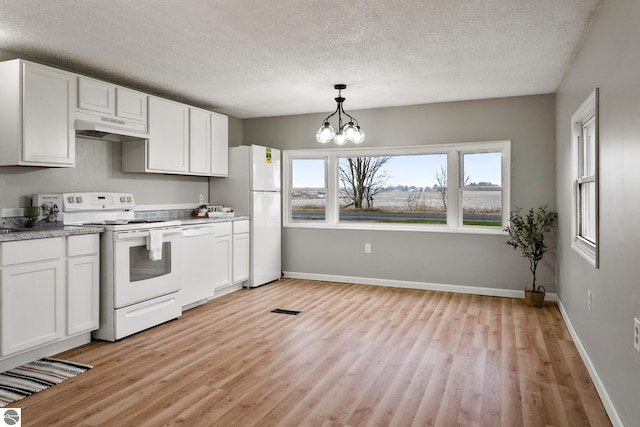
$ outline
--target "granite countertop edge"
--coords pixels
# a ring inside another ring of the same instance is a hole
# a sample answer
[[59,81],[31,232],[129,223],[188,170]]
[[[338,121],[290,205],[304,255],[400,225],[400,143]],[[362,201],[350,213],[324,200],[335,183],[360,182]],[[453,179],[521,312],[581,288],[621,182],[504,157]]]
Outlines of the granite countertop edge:
[[63,237],[75,235],[80,235],[100,233],[105,230],[103,226],[48,226],[41,228],[35,228],[32,230],[22,230],[4,234],[0,234],[0,242],[7,242],[24,240],[39,239],[58,237]]
[[[45,226],[35,227],[33,229],[16,231],[4,234],[0,234],[0,242],[7,242],[25,240],[72,236],[73,235],[95,234],[105,231],[105,228],[101,226],[80,226],[49,225]],[[202,218],[193,217],[189,218],[179,218],[181,225],[194,225],[210,223],[231,222],[245,220],[249,220],[249,216],[237,216],[233,217],[224,217]],[[177,218],[161,218],[155,217],[159,219],[174,220]]]

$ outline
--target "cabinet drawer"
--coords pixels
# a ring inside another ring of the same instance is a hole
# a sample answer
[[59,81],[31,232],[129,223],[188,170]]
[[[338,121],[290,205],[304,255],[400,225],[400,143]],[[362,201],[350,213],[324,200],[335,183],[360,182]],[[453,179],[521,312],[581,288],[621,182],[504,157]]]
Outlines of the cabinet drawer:
[[215,235],[216,237],[220,236],[231,235],[232,233],[232,223],[230,222],[223,222],[219,223],[215,223]]
[[243,220],[241,221],[234,221],[233,224],[233,234],[249,233],[249,221],[247,220]]
[[62,258],[64,255],[64,238],[60,237],[50,238],[29,240],[6,242],[0,244],[0,265],[10,265]]
[[94,254],[98,253],[99,249],[99,234],[89,234],[83,235],[69,236],[67,242],[67,253],[69,257]]

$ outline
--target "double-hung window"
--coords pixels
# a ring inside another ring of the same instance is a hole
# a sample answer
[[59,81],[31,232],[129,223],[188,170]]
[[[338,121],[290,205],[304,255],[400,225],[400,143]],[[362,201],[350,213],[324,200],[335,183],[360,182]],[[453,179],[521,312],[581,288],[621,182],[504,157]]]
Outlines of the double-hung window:
[[598,268],[598,142],[598,91],[596,88],[572,117],[571,123],[572,127],[572,153],[574,168],[573,202],[572,228],[573,234],[572,247],[593,265]]
[[295,227],[365,229],[491,233],[502,233],[508,219],[509,205],[510,140],[485,142],[407,147],[379,148],[289,150],[283,151],[283,200],[284,226]]

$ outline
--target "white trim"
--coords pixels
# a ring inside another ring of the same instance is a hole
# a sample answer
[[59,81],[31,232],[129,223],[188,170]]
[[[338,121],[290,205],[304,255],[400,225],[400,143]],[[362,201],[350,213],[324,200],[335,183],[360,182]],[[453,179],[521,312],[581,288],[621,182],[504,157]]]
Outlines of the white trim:
[[[391,231],[448,232],[459,233],[505,235],[504,228],[508,222],[510,209],[510,184],[511,140],[496,140],[492,141],[470,142],[381,148],[361,147],[348,149],[340,148],[298,149],[283,151],[283,193],[287,194],[282,198],[283,228],[350,229],[358,229]],[[338,161],[344,157],[360,157],[423,155],[437,155],[435,154],[447,155],[448,190],[447,195],[447,224],[440,225],[420,224],[382,223],[339,221],[339,194]],[[485,227],[462,224],[462,218],[458,172],[460,167],[461,154],[480,153],[500,152],[502,157],[501,168],[501,188],[494,190],[502,193],[502,227]],[[324,221],[292,221],[290,194],[292,190],[291,163],[293,159],[326,159],[326,215]]]
[[[284,278],[304,279],[353,284],[358,284],[380,286],[410,289],[439,291],[457,293],[513,298],[523,299],[524,290],[517,290],[505,289],[482,287],[432,283],[371,278],[310,273],[284,271]],[[546,293],[545,301],[556,301],[556,293]]]
[[[595,88],[571,117],[571,132],[572,190],[572,203],[571,226],[572,238],[571,245],[572,249],[585,259],[595,268],[599,268],[599,174],[599,89]],[[583,160],[581,154],[582,123],[590,120],[595,120],[595,172],[593,179],[595,183],[595,219],[595,244],[588,243],[581,238],[580,234],[578,218],[581,207],[579,206],[580,198],[577,183],[582,177],[579,161]]]
[[588,354],[571,322],[568,314],[559,298],[557,298],[556,301],[564,321],[578,351],[587,369],[605,409],[613,426],[616,427],[625,427],[613,403]]

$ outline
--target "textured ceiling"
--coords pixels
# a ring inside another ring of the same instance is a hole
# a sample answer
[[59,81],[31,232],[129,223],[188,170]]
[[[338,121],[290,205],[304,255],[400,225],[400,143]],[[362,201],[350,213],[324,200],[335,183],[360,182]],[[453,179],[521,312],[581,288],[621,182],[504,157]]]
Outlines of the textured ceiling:
[[347,83],[345,109],[349,110],[555,92],[585,34],[601,0],[323,0],[54,0],[0,0],[0,49],[43,62],[242,118],[325,112],[335,109],[333,83]]

